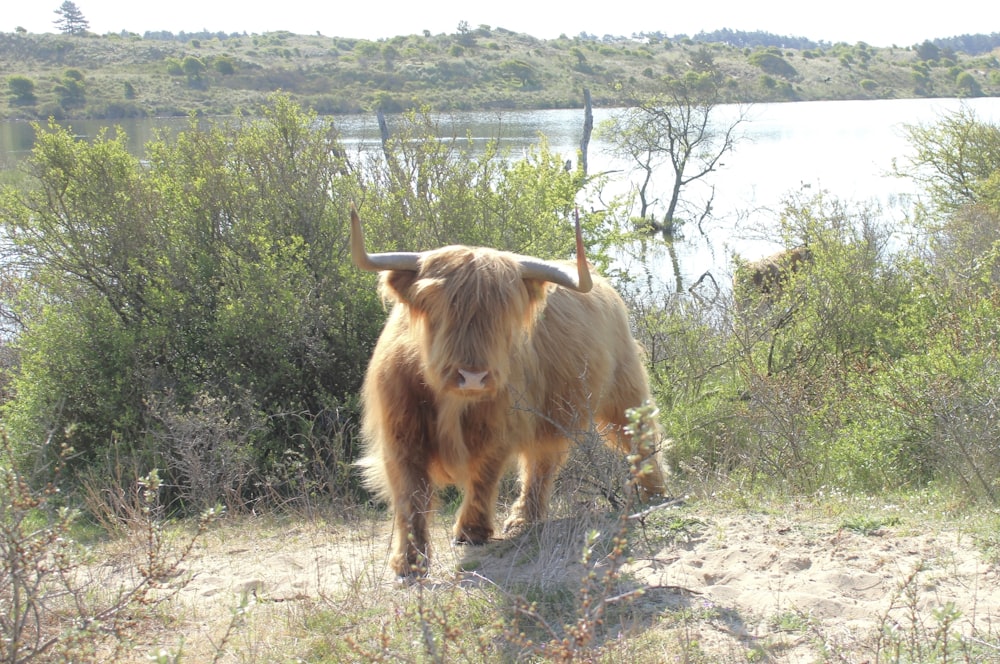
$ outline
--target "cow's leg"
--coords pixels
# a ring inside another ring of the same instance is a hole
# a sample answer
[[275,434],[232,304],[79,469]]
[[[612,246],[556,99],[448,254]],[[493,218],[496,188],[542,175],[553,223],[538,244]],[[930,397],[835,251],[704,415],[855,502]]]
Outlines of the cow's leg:
[[635,455],[639,457],[637,465],[641,470],[637,478],[639,499],[646,501],[654,497],[666,495],[665,479],[658,458],[661,433],[655,419],[651,424],[657,428],[652,440],[638,441],[624,432],[629,423],[626,413],[631,407],[649,402],[651,398],[647,375],[640,362],[638,353],[628,356],[618,367],[606,396],[595,414],[595,419],[608,446],[628,456]]
[[639,457],[637,465],[640,471],[636,478],[639,499],[644,502],[656,497],[666,496],[665,478],[658,460],[658,451],[655,445],[645,442],[640,445],[630,436],[625,433],[625,423],[624,418],[615,418],[614,421],[601,422],[602,434],[608,446],[619,451],[627,456],[635,455]]
[[555,477],[566,459],[569,445],[566,440],[558,440],[540,441],[530,449],[522,450],[519,457],[521,492],[511,511],[510,515],[504,525],[504,532],[508,534],[519,534],[529,525],[545,518]]
[[395,528],[396,534],[394,552],[390,564],[394,572],[400,577],[422,576],[427,573],[430,553],[428,525],[428,518],[431,508],[433,488],[427,474],[416,469],[397,466],[394,480],[391,485]]
[[457,517],[453,533],[455,543],[476,545],[485,544],[493,534],[495,506],[498,498],[499,483],[505,462],[501,459],[477,459],[470,464],[468,480],[465,486],[465,496]]

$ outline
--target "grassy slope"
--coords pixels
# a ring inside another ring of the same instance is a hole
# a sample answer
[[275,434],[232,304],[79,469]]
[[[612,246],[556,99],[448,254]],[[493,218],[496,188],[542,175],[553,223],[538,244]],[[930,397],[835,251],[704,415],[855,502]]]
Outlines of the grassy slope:
[[[627,101],[622,90],[652,90],[663,75],[679,76],[707,59],[728,76],[733,101],[770,101],[958,96],[968,93],[955,85],[959,73],[969,71],[986,95],[1000,95],[1000,69],[995,57],[957,55],[957,61],[930,63],[923,85],[914,80],[914,68],[922,65],[913,49],[840,44],[824,51],[771,50],[785,64],[766,72],[760,64],[760,49],[664,41],[650,44],[627,41],[611,43],[564,38],[546,41],[496,28],[451,35],[403,36],[377,42],[278,32],[220,40],[162,41],[117,35],[71,37],[51,34],[0,33],[0,70],[9,76],[25,76],[35,83],[35,103],[0,105],[0,119],[25,119],[184,115],[192,112],[221,115],[253,110],[274,91],[281,90],[322,113],[362,112],[380,108],[391,112],[421,104],[437,109],[527,109],[579,107],[584,87],[592,91],[597,106],[619,105]],[[59,90],[69,69],[83,74],[84,98],[74,103],[61,100]],[[177,72],[187,58],[196,58],[205,71],[192,76]]]

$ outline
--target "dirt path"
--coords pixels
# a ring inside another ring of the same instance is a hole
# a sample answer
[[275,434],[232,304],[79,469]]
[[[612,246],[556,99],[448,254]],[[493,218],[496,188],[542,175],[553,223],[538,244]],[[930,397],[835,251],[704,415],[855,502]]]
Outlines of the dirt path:
[[[682,528],[666,538],[663,522],[633,528],[632,562],[624,566],[623,587],[647,587],[647,591],[628,608],[638,630],[683,628],[714,661],[746,661],[747,651],[766,651],[769,662],[815,662],[822,652],[835,661],[866,661],[856,654],[878,648],[879,635],[918,633],[929,641],[948,618],[950,633],[989,642],[982,652],[992,653],[1000,633],[1000,574],[967,536],[955,529],[913,533],[912,528],[884,527],[863,534],[826,522],[790,515],[700,514],[686,510]],[[145,655],[161,646],[174,651],[181,640],[186,661],[209,660],[225,641],[227,650],[251,649],[259,661],[271,661],[297,638],[295,625],[305,621],[314,607],[329,607],[355,596],[387,601],[408,591],[397,586],[387,567],[389,528],[387,520],[357,520],[346,524],[301,520],[295,523],[221,524],[206,535],[185,565],[183,586],[173,603],[176,619],[136,648]],[[481,548],[452,548],[447,542],[447,520],[442,517],[435,523],[435,559],[431,577],[450,584],[462,578],[505,588],[523,588],[525,584],[573,587],[588,569],[602,570],[601,551],[586,570],[579,562],[588,531],[613,532],[617,523],[610,518],[553,519],[515,540],[499,541]],[[252,619],[237,624],[240,606],[252,605]]]

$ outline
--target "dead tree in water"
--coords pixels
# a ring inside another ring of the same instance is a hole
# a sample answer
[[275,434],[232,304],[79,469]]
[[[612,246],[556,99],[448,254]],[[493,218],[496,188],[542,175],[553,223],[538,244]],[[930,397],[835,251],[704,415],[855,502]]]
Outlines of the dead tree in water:
[[667,243],[675,273],[677,293],[684,290],[677,257],[671,242],[680,239],[682,226],[687,222],[694,222],[703,234],[702,223],[712,216],[714,188],[709,185],[709,194],[699,201],[688,192],[698,182],[708,185],[708,177],[721,167],[724,155],[733,150],[738,139],[737,128],[747,118],[747,108],[740,107],[736,115],[721,122],[717,120],[715,111],[726,101],[725,78],[708,63],[704,70],[666,81],[663,93],[642,98],[602,125],[600,132],[608,139],[610,154],[632,164],[632,170],[640,176],[635,188],[639,206],[638,225],[662,236]]

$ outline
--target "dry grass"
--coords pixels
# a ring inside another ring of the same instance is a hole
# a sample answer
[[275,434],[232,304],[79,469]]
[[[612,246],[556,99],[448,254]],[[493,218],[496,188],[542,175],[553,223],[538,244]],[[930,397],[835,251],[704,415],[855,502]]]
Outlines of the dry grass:
[[[948,509],[940,503],[904,508],[828,494],[811,503],[758,502],[752,510],[736,507],[725,496],[693,498],[623,522],[620,513],[597,509],[582,511],[564,499],[551,519],[518,537],[479,547],[453,547],[449,541],[451,519],[446,510],[431,521],[435,556],[426,582],[398,585],[388,567],[390,524],[384,514],[367,514],[344,519],[331,510],[308,516],[235,517],[215,524],[198,541],[180,572],[167,608],[146,615],[129,638],[131,655],[119,650],[118,661],[139,661],[156,652],[162,661],[272,662],[416,661],[775,662],[1000,662],[1000,589],[996,559],[975,544],[996,527],[997,515],[953,521],[930,511]],[[118,575],[127,574],[129,546],[121,540],[102,545],[96,553]],[[862,513],[885,524],[872,532],[853,529]]]
[[[1000,570],[995,537],[1000,516],[941,495],[910,495],[896,503],[827,491],[805,498],[743,494],[733,482],[700,483],[687,498],[650,506],[631,505],[627,482],[609,498],[606,489],[623,471],[620,463],[584,443],[562,477],[550,518],[519,535],[480,547],[452,546],[449,533],[456,505],[445,501],[431,520],[433,556],[427,580],[400,586],[389,567],[391,522],[386,514],[328,504],[296,512],[232,515],[200,526],[164,520],[153,502],[150,477],[106,510],[105,531],[116,535],[86,548],[71,546],[37,607],[47,634],[69,636],[49,651],[17,661],[44,661],[58,651],[77,661],[240,662],[308,661],[313,662],[541,662],[1000,662]],[[80,619],[101,610],[104,618],[87,631],[77,629]],[[581,459],[598,462],[586,482],[575,470],[587,466]]]

